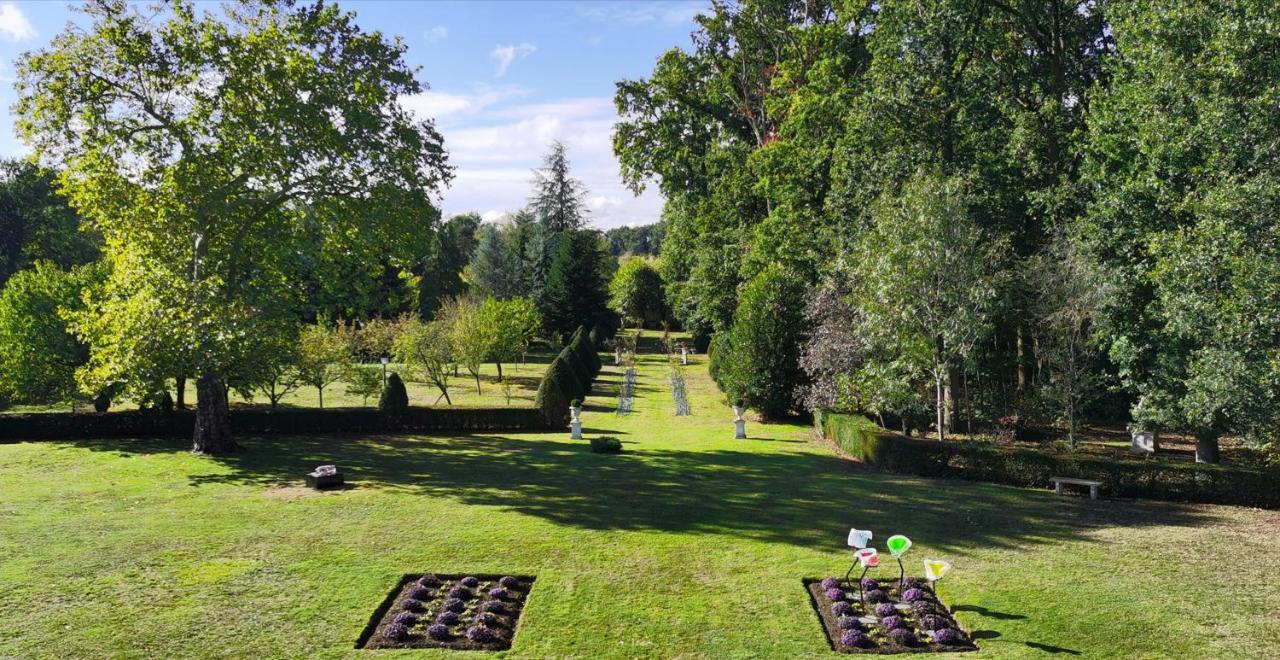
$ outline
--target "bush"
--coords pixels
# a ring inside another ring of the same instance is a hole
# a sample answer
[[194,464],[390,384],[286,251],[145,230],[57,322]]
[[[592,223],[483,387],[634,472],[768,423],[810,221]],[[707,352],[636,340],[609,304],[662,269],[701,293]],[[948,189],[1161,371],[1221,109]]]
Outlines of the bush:
[[579,327],[574,336],[571,342],[571,346],[587,368],[592,378],[598,375],[603,366],[601,362],[595,345],[589,337],[587,332],[583,327]]
[[549,365],[540,383],[535,400],[535,406],[540,413],[547,428],[562,428],[569,423],[569,401],[578,396],[576,379],[569,367],[563,360],[557,357]]
[[796,392],[804,378],[799,359],[801,342],[805,332],[803,309],[805,297],[805,285],[801,279],[780,267],[772,266],[762,271],[743,288],[731,328],[724,336],[717,336],[712,354],[713,376],[731,401],[741,401],[767,418],[774,419],[785,417],[792,410]]
[[401,412],[408,408],[407,390],[402,379],[398,373],[392,372],[388,377],[379,399],[378,408],[383,411],[390,412]]
[[623,449],[622,444],[617,438],[608,436],[595,437],[590,439],[591,451],[597,453],[620,453]]
[[1045,489],[1051,476],[1075,477],[1102,481],[1104,490],[1112,496],[1280,508],[1280,469],[1254,470],[1216,465],[1167,463],[1155,460],[1134,460],[1112,459],[1074,454],[1053,454],[1027,449],[1010,449],[996,445],[966,442],[945,442],[897,437],[882,432],[873,422],[859,415],[821,413],[816,420],[825,436],[857,459],[888,471],[931,477],[958,478]]
[[60,270],[54,263],[40,261],[31,268],[17,272],[8,280],[0,294],[0,396],[14,403],[59,403],[71,400],[76,394],[75,370],[88,360],[88,349],[72,333],[62,315],[65,311],[84,309],[81,292],[101,279],[102,267],[81,268],[68,272]]
[[848,602],[842,600],[834,603],[831,606],[832,614],[838,617],[843,617],[851,614],[853,611],[852,605]]
[[589,393],[593,378],[588,367],[577,353],[570,346],[566,346],[558,356],[570,369],[574,375],[576,388],[573,393],[574,397],[584,397]]

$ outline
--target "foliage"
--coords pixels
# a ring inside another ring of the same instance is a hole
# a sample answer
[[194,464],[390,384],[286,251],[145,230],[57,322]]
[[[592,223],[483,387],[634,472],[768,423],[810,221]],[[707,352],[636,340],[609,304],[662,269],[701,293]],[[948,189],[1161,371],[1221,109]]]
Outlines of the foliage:
[[631,258],[624,263],[614,275],[609,285],[610,307],[634,327],[655,327],[666,318],[665,302],[663,296],[663,282],[658,272],[648,260],[641,258]]
[[[343,366],[342,375],[342,380],[347,383],[346,393],[361,397],[366,405],[370,397],[379,396],[384,389],[383,376],[380,367],[349,362]],[[404,403],[407,405],[407,394]]]
[[614,261],[608,254],[599,232],[591,230],[562,231],[555,240],[555,249],[545,287],[537,303],[541,312],[545,329],[552,334],[566,336],[580,325],[594,327],[609,317],[607,284],[612,276]]
[[433,247],[429,257],[421,267],[417,305],[418,317],[424,320],[432,319],[447,300],[463,296],[468,286],[463,278],[465,270],[476,249],[478,229],[481,225],[481,217],[475,213],[466,213],[451,217],[436,230],[431,238]]
[[444,301],[433,323],[439,323],[447,327],[448,340],[454,362],[466,368],[475,380],[477,394],[481,394],[480,371],[481,364],[488,360],[494,348],[497,328],[487,323],[490,319],[482,313],[482,304],[470,297],[460,297]]
[[0,164],[0,287],[16,272],[34,266],[37,261],[49,261],[65,269],[97,260],[101,237],[82,228],[81,220],[62,195],[57,192],[57,175],[25,160],[2,160]]
[[[312,384],[304,381],[301,344],[302,338],[295,332],[284,331],[271,334],[263,339],[271,345],[263,345],[263,355],[270,356],[242,374],[242,380],[236,384],[246,398],[251,398],[254,393],[260,393],[268,399],[271,409],[275,409],[281,400],[304,384]],[[325,376],[338,374],[336,368],[331,374],[326,370]]]
[[535,405],[549,428],[563,428],[569,421],[569,404],[572,399],[581,396],[577,380],[570,367],[561,356],[557,356],[549,365],[539,385],[535,401]]
[[531,342],[542,325],[541,317],[534,302],[530,299],[520,297],[502,300],[489,297],[484,300],[477,311],[479,325],[483,328],[488,341],[485,359],[494,362],[497,366],[500,380],[502,378],[502,363],[515,361],[525,354]]
[[551,235],[581,230],[585,226],[587,211],[585,205],[587,191],[582,182],[569,174],[569,164],[565,147],[560,141],[553,141],[541,169],[534,172],[533,194],[529,201],[528,210]]
[[76,394],[75,370],[87,361],[88,349],[70,331],[64,318],[84,307],[79,293],[84,289],[100,286],[106,274],[100,266],[80,266],[67,273],[51,262],[39,261],[32,268],[15,273],[0,292],[0,400],[16,403],[58,403],[72,400]]
[[[431,123],[416,119],[400,100],[423,90],[404,58],[404,44],[359,29],[352,16],[333,5],[250,4],[203,12],[183,1],[154,14],[115,0],[97,0],[84,6],[86,20],[56,36],[49,47],[25,54],[17,63],[16,129],[43,164],[62,168],[60,183],[71,204],[103,238],[112,269],[105,290],[79,323],[90,337],[91,355],[86,380],[118,382],[135,394],[153,394],[157,375],[197,374],[208,393],[265,357],[256,339],[260,332],[291,318],[298,306],[307,248],[316,245],[366,262],[411,260],[419,254],[421,230],[439,218],[430,197],[451,178],[441,138]],[[227,428],[225,404],[215,396],[201,396],[202,423],[194,436],[197,451],[218,452],[235,448]],[[157,354],[166,355],[168,364],[137,364]]]
[[660,221],[652,224],[620,226],[605,231],[605,237],[609,241],[611,254],[616,257],[621,257],[626,255],[639,256],[656,256],[660,253],[662,241],[665,234],[665,224]]
[[397,362],[404,364],[407,370],[406,375],[412,380],[429,383],[435,386],[441,393],[436,402],[441,398],[445,399],[447,404],[452,405],[448,390],[448,383],[454,361],[449,327],[445,323],[436,321],[425,323],[414,319],[405,323],[401,332],[396,338],[392,347],[392,354]]
[[618,438],[610,436],[599,436],[590,438],[590,443],[591,451],[595,453],[621,453],[623,449],[622,443]]
[[319,400],[319,407],[323,409],[323,393],[325,388],[341,379],[344,372],[344,366],[350,358],[347,345],[335,330],[323,324],[314,324],[303,328],[299,336],[297,355],[297,366],[298,376],[301,382],[317,389]]
[[803,316],[804,284],[796,275],[776,266],[771,266],[762,271],[744,287],[732,327],[721,337],[717,337],[712,359],[716,365],[715,378],[731,400],[743,402],[767,418],[777,419],[786,416],[793,409],[794,395],[804,376],[799,363],[800,346],[805,328]]

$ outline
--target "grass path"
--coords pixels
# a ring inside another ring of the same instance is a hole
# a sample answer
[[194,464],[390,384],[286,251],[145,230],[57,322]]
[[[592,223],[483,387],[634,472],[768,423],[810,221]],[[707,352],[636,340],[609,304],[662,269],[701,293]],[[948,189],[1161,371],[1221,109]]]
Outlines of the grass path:
[[[845,571],[844,532],[852,526],[911,536],[910,569],[927,555],[950,559],[957,567],[941,589],[983,648],[975,657],[1277,657],[1280,646],[1280,513],[1235,508],[1143,502],[1096,502],[1001,486],[866,473],[812,438],[802,425],[748,423],[749,440],[734,441],[732,420],[697,355],[685,372],[693,416],[675,417],[665,357],[645,353],[640,361],[634,413],[614,414],[621,370],[607,365],[583,415],[586,434],[619,436],[627,451],[618,456],[597,456],[563,434],[245,439],[246,451],[218,461],[186,454],[186,442],[33,443],[0,446],[0,657],[369,657],[351,649],[367,618],[402,572],[537,573],[538,580],[511,657],[832,657],[798,580]],[[350,490],[317,495],[298,486],[304,470],[332,460],[357,478]],[[377,657],[462,657],[442,651],[378,652]]]

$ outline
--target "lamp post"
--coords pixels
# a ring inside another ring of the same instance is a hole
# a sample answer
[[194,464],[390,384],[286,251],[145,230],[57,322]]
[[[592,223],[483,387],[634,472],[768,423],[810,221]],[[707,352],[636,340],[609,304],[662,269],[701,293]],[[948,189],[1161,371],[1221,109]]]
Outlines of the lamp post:
[[384,388],[386,387],[387,381],[387,366],[389,362],[389,356],[383,354],[380,358],[380,362],[382,366],[382,372]]

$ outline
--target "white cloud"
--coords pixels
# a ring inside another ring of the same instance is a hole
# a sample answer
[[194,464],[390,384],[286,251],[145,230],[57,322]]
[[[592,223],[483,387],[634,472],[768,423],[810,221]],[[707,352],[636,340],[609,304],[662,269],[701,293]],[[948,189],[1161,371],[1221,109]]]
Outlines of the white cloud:
[[501,220],[506,214],[501,211],[491,209],[486,211],[481,214],[482,221],[491,223]]
[[446,26],[434,26],[425,32],[424,37],[429,43],[437,43],[447,38],[449,31]]
[[601,3],[590,4],[579,11],[580,15],[589,20],[602,23],[636,26],[643,25],[666,26],[676,26],[689,23],[698,13],[707,11],[706,3],[699,0],[680,2],[647,2]]
[[36,31],[22,11],[15,4],[8,2],[0,3],[0,33],[7,39],[13,41],[22,41],[36,37]]
[[504,75],[511,64],[518,59],[524,59],[537,50],[536,47],[528,42],[518,44],[498,45],[490,52],[490,57],[499,63],[495,76],[500,77]]
[[471,93],[450,93],[431,90],[404,98],[401,104],[423,117],[441,119],[456,115],[472,115],[502,101],[526,95],[528,91],[516,86],[495,87],[486,85],[476,85]]

